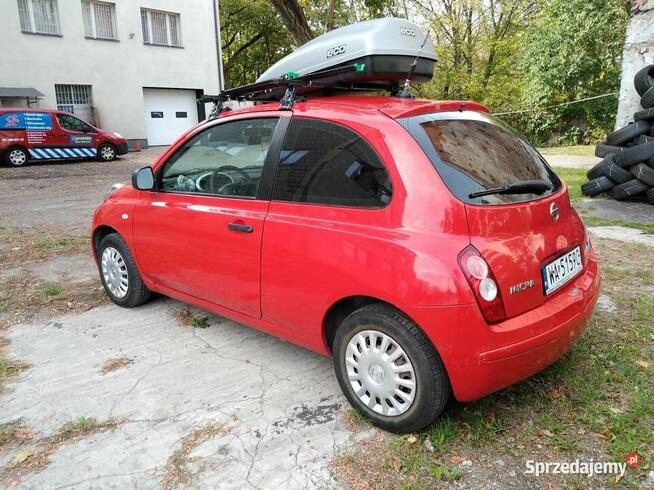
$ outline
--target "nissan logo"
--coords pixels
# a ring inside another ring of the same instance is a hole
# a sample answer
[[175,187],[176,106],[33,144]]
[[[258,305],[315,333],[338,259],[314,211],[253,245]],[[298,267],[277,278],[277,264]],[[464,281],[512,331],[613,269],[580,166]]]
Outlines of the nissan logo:
[[550,214],[554,222],[557,222],[560,216],[560,212],[558,206],[554,203],[552,203],[550,207]]

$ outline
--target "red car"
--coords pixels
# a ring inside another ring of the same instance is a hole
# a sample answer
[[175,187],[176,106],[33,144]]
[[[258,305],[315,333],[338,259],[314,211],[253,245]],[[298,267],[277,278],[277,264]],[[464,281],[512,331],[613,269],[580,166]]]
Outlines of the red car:
[[0,108],[0,161],[4,159],[5,163],[11,166],[22,166],[31,160],[38,161],[60,159],[75,159],[96,158],[101,161],[111,161],[118,155],[128,153],[127,140],[117,133],[102,130],[94,127],[71,114],[55,110],[22,108]]
[[417,431],[434,421],[449,400],[472,401],[537,373],[560,358],[580,335],[599,295],[600,279],[597,261],[583,222],[571,206],[566,187],[537,152],[491,116],[486,108],[473,102],[442,102],[375,96],[336,96],[309,99],[283,111],[275,102],[226,113],[187,132],[151,166],[135,171],[131,185],[114,186],[93,217],[92,245],[106,292],[116,304],[126,307],[141,305],[154,291],[235,320],[334,358],[336,376],[347,399],[380,427],[396,432]]

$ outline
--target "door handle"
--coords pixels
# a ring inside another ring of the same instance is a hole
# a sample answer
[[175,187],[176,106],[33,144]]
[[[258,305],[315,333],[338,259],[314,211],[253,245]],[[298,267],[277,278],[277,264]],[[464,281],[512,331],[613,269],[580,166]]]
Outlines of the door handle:
[[251,233],[254,231],[254,227],[252,225],[248,225],[244,224],[231,222],[227,226],[230,231],[245,233]]

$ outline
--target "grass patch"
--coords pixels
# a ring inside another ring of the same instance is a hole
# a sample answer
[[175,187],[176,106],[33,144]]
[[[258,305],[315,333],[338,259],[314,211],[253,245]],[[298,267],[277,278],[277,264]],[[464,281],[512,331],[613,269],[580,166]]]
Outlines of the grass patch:
[[67,237],[61,237],[57,238],[38,240],[35,244],[36,247],[42,249],[55,249],[67,247],[77,244],[80,240],[79,238]]
[[55,285],[50,285],[43,288],[42,293],[44,297],[49,298],[57,296],[61,293],[61,289],[59,286]]
[[183,326],[190,326],[196,328],[204,329],[210,326],[207,316],[202,316],[194,315],[189,306],[185,306],[176,310],[174,315],[178,323]]
[[24,442],[30,441],[29,447],[22,447],[5,466],[0,467],[0,484],[10,484],[14,486],[18,484],[24,476],[30,473],[40,471],[48,465],[50,456],[58,450],[62,445],[71,443],[100,431],[112,429],[123,423],[126,420],[113,418],[101,422],[92,418],[82,417],[75,421],[66,423],[58,430],[49,436],[35,440],[30,439],[29,431],[21,426],[8,427],[8,444],[12,444],[22,438]]
[[57,444],[65,442],[103,430],[114,428],[124,421],[120,419],[110,419],[106,421],[100,422],[93,418],[81,417],[75,421],[67,422],[57,431],[46,440],[50,443]]
[[452,403],[437,422],[420,433],[401,437],[384,436],[383,440],[373,439],[360,444],[354,452],[337,457],[334,464],[336,471],[352,488],[435,488],[461,481],[467,488],[488,487],[597,487],[614,485],[613,477],[598,474],[591,479],[573,475],[543,475],[538,480],[524,474],[526,460],[549,461],[603,461],[622,462],[627,453],[637,451],[642,458],[640,467],[628,470],[619,485],[629,487],[642,487],[654,462],[654,321],[654,296],[645,289],[654,283],[654,256],[650,248],[597,238],[594,242],[603,276],[603,292],[615,303],[617,311],[610,313],[596,311],[576,345],[556,363],[539,374],[476,402],[467,404]]
[[11,378],[17,376],[21,372],[29,367],[27,363],[20,361],[18,361],[3,357],[0,356],[0,392],[3,390],[5,382]]
[[0,451],[5,447],[17,444],[30,437],[30,431],[19,422],[15,421],[15,422],[0,424]]
[[191,474],[186,466],[189,462],[189,455],[194,449],[203,443],[219,435],[225,434],[226,430],[223,426],[215,424],[209,424],[193,431],[181,441],[181,446],[170,457],[167,462],[164,475],[161,481],[161,486],[163,490],[169,490],[187,487],[191,480]]
[[576,145],[574,146],[548,147],[544,148],[539,148],[538,151],[543,155],[560,155],[583,156],[594,156],[595,149],[595,145]]
[[101,374],[105,375],[111,372],[127,367],[134,362],[133,360],[125,357],[119,357],[106,360],[103,364],[100,370]]
[[588,226],[620,226],[637,229],[645,232],[649,234],[654,234],[654,223],[637,222],[628,220],[616,219],[592,216],[582,208],[580,212],[584,222]]
[[565,182],[568,187],[570,199],[573,202],[577,201],[583,197],[581,190],[581,185],[587,181],[586,175],[587,169],[580,168],[576,168],[554,167],[554,170],[561,180]]

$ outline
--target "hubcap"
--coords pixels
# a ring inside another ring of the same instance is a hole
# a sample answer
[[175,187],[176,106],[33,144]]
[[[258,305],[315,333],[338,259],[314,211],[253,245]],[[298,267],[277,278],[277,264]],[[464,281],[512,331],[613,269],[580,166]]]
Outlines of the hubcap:
[[14,150],[10,152],[9,158],[13,165],[21,165],[25,163],[26,161],[26,156],[24,152],[20,150]]
[[124,259],[117,249],[108,246],[102,253],[101,264],[103,277],[107,288],[112,295],[120,299],[126,296],[128,291],[129,281],[127,268]]
[[375,412],[387,416],[397,416],[407,411],[414,401],[416,392],[416,378],[413,366],[407,354],[393,338],[381,332],[374,330],[366,330],[356,334],[349,342],[346,349],[346,368],[348,379],[353,390],[362,403]]
[[105,160],[112,160],[114,157],[114,149],[108,146],[106,146],[101,149],[101,157]]

